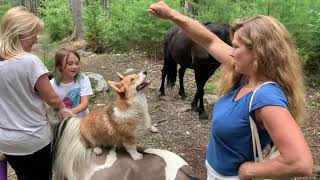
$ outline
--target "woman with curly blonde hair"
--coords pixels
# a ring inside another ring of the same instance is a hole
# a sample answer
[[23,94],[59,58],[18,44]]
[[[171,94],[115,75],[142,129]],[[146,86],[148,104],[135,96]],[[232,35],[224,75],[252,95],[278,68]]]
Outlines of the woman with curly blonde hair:
[[71,114],[56,94],[53,89],[48,78],[48,71],[40,59],[31,53],[32,46],[37,42],[37,35],[43,28],[43,22],[36,16],[31,13],[24,7],[15,7],[8,10],[2,18],[0,26],[0,109],[1,118],[0,121],[0,152],[5,154],[6,159],[15,171],[19,180],[32,180],[39,179],[46,180],[50,179],[51,173],[51,135],[48,121],[46,115],[46,103],[55,108],[61,110],[60,113],[63,117]]
[[[151,5],[148,11],[159,18],[172,20],[190,37],[201,45],[222,64],[219,80],[219,92],[221,96],[213,109],[211,134],[207,152],[206,164],[208,172],[208,180],[219,179],[233,179],[248,180],[258,178],[275,178],[286,179],[294,177],[311,175],[313,162],[312,155],[299,126],[303,120],[304,116],[305,95],[304,91],[302,67],[296,48],[286,28],[277,20],[269,16],[258,15],[235,22],[231,27],[232,47],[228,45],[196,21],[179,13],[161,1]],[[280,154],[273,159],[260,162],[254,162],[254,155],[249,116],[253,117],[258,129],[262,148],[275,144]],[[256,89],[254,96],[250,110],[249,106],[252,95]]]

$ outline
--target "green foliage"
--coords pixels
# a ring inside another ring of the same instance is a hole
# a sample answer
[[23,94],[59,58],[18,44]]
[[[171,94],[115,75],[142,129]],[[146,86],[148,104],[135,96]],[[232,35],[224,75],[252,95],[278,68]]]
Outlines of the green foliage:
[[1,0],[0,1],[0,15],[1,19],[2,17],[5,13],[6,11],[12,7],[13,7],[13,5],[12,1],[7,1],[1,2]]
[[316,110],[320,107],[319,106],[320,100],[319,102],[320,98],[320,92],[316,92],[314,95],[314,96],[311,101],[311,107]]
[[42,60],[44,64],[50,72],[52,70],[54,69],[55,61],[54,63],[54,58],[51,57],[50,59],[49,57],[47,58]]
[[40,37],[39,41],[41,45],[42,51],[38,54],[37,54],[43,62],[48,69],[49,71],[54,69],[54,63],[55,65],[54,59],[52,54],[52,50],[57,48],[57,43],[53,42],[51,42],[49,35],[45,33],[43,33]]
[[72,32],[73,28],[72,27],[72,19],[71,12],[69,6],[69,1],[63,0],[42,0],[41,2],[41,6],[40,11],[41,15],[44,20],[45,24],[45,29],[49,32],[50,36],[51,41],[58,41],[69,36]]
[[252,0],[240,1],[235,2],[234,0],[202,0],[204,1],[199,1],[198,7],[199,11],[198,15],[194,18],[196,18],[203,22],[210,22],[227,23],[231,23],[236,19],[247,17],[258,13],[257,12],[256,6],[257,7],[256,1]]
[[[314,21],[312,21],[308,24],[308,28],[310,33],[307,34],[308,37],[306,38],[310,41],[305,42],[307,43],[306,47],[308,47],[308,51],[310,52],[310,55],[312,58],[320,60],[320,10],[316,11],[317,10],[311,10],[310,12],[312,16],[313,18],[314,16]],[[320,68],[319,66],[318,68]]]
[[100,0],[86,0],[88,1],[84,1],[84,18],[85,32],[85,36],[89,43],[91,48],[95,51],[99,51],[97,50],[106,43],[106,37],[107,35],[105,25],[107,22],[107,18],[106,16]]
[[[237,1],[231,0],[201,0],[198,5],[198,15],[194,17],[202,22],[207,21],[225,23],[231,23],[235,20],[241,18],[252,16],[259,14],[268,15],[275,17],[286,26],[293,38],[296,44],[303,61],[307,66],[308,71],[312,70],[312,75],[320,73],[320,14],[320,0],[304,0],[306,1],[292,0],[283,1],[275,0],[241,0]],[[320,83],[319,77],[313,78],[312,82],[318,81]]]
[[[296,42],[299,52],[308,68],[308,70],[317,70],[312,74],[319,74],[319,70],[320,48],[320,0],[303,0],[305,1],[293,0],[282,1],[276,0],[191,0],[186,0],[192,3],[193,9],[189,15],[203,22],[207,21],[225,23],[231,23],[238,19],[259,14],[270,15],[278,19],[286,26]],[[159,0],[113,0],[109,1],[109,8],[107,13],[104,9],[101,0],[84,0],[83,3],[84,12],[85,36],[91,46],[95,50],[111,46],[113,49],[126,51],[137,48],[150,52],[154,50],[161,53],[164,34],[173,24],[169,21],[161,20],[150,15],[147,11],[149,5]],[[42,0],[40,8],[41,16],[45,22],[45,28],[49,32],[51,40],[58,41],[69,36],[72,32],[72,19],[68,0]],[[8,0],[0,2],[0,16],[8,9],[19,2],[15,0]],[[182,8],[181,1],[169,1],[165,1],[173,8],[185,13]]]
[[[148,6],[155,1],[145,0],[130,0],[132,1],[124,0],[118,0],[116,1],[110,1],[110,10],[107,22],[105,26],[106,27],[107,35],[106,40],[115,47],[117,47],[120,49],[127,49],[134,48],[138,46],[145,48],[149,48],[154,47],[154,45],[162,41],[164,35],[167,30],[172,24],[168,21],[164,21],[157,19],[153,17],[147,13]],[[169,4],[179,10],[179,1],[170,1]]]

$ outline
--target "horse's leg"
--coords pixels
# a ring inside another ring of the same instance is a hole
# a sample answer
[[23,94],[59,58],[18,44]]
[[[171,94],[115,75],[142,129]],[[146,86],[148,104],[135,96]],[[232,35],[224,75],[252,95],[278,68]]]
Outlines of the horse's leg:
[[202,120],[207,119],[208,119],[208,115],[204,108],[203,99],[204,93],[204,89],[203,91],[204,84],[199,94],[199,119],[204,119]]
[[[200,64],[198,63],[193,63],[194,72],[195,76],[196,85],[197,89],[192,102],[191,105],[191,107],[192,111],[199,112],[199,105],[198,107],[199,99],[201,94],[200,90],[199,92],[201,85],[200,87],[201,78],[200,73],[201,75],[200,70],[201,72]],[[199,59],[198,59],[194,62],[199,62]]]
[[183,81],[186,69],[186,67],[182,66],[179,68],[179,83],[180,87],[179,90],[179,94],[183,100],[184,99],[186,98],[186,95],[184,87],[184,79]]
[[160,94],[160,96],[164,96],[165,94],[165,89],[164,85],[167,72],[167,65],[165,63],[167,62],[164,62],[164,64],[162,70],[162,78],[161,85],[159,90]]
[[199,69],[195,69],[195,76],[197,87],[197,91],[192,103],[192,106],[195,106],[196,106],[199,112],[199,119],[208,119],[208,115],[204,108],[203,100],[204,92],[204,88],[205,84],[210,77],[211,77],[213,73],[208,71],[200,70],[200,67]]
[[[197,89],[192,102],[191,105],[191,107],[192,111],[199,112],[198,102],[199,98],[199,96],[200,92],[198,91],[199,87],[198,89],[199,79],[198,81],[197,77],[195,77],[196,81]],[[196,70],[195,71],[196,73]]]
[[198,90],[197,90],[194,97],[192,102],[191,105],[191,110],[197,112],[199,112],[198,104],[199,94]]

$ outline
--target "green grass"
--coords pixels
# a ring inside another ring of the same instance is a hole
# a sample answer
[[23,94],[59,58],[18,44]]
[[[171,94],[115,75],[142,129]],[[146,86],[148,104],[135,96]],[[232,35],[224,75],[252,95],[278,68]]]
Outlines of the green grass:
[[207,82],[205,85],[204,89],[205,93],[213,94],[215,92],[216,88],[215,84],[212,82]]
[[186,75],[193,75],[194,74],[194,70],[192,69],[187,68],[185,72]]
[[320,92],[317,92],[313,95],[315,96],[311,102],[311,105],[313,109],[318,109],[319,106]]

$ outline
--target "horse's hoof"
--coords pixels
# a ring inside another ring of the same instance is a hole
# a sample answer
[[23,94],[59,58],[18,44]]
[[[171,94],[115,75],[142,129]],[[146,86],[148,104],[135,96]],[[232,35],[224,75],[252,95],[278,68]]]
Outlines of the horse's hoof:
[[161,96],[165,96],[165,92],[160,92],[159,97]]
[[199,113],[199,120],[202,122],[208,121],[208,115],[205,111],[201,111],[203,112]]
[[187,97],[185,92],[183,90],[179,90],[179,93],[178,94],[182,97],[180,98],[185,99]]
[[191,110],[195,112],[199,112],[199,109],[196,105],[192,104],[191,105]]

